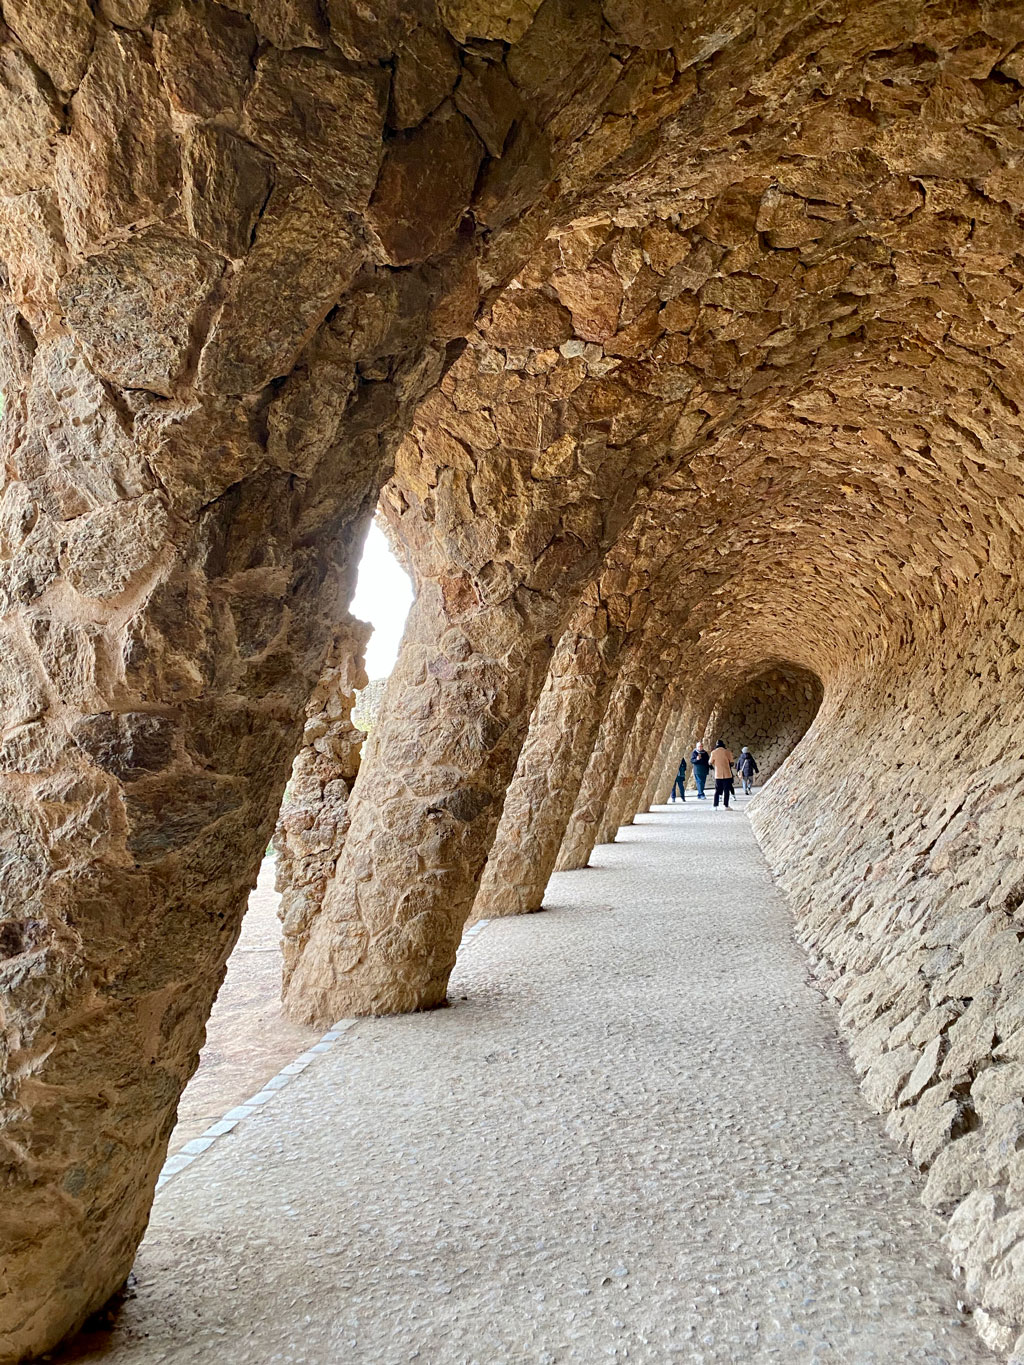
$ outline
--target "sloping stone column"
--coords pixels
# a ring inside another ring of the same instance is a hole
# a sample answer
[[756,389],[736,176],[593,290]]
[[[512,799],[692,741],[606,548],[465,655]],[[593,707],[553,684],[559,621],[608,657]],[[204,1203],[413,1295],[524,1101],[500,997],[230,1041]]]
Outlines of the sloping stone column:
[[687,695],[679,714],[670,750],[666,753],[664,767],[655,800],[663,803],[669,799],[680,759],[685,758],[687,762],[687,790],[696,792],[690,762],[690,756],[695,745],[698,730],[703,728],[700,721],[701,711],[695,701],[688,681],[684,689]]
[[[332,558],[347,556],[376,494],[379,433],[360,433],[357,417],[321,476],[335,486],[329,503],[270,462],[242,407],[230,401],[141,403],[131,422],[123,395],[104,388],[67,343],[55,336],[21,357],[23,385],[7,390],[7,459],[20,476],[6,491],[8,604],[0,675],[5,717],[2,810],[6,912],[0,978],[7,1084],[2,1145],[7,1174],[0,1214],[0,1241],[7,1248],[0,1302],[6,1359],[51,1345],[122,1284],[142,1234],[180,1093],[195,1067],[207,1017],[270,834],[299,733],[299,716],[320,669],[338,586]],[[107,466],[92,462],[96,441],[106,443]],[[270,403],[269,429],[279,433],[280,407]]]
[[[3,1064],[0,1357],[13,1360],[50,1347],[123,1283],[142,1234],[180,1092],[195,1068],[206,1022],[275,818],[307,698],[321,668],[348,560],[411,407],[440,375],[444,352],[427,345],[432,316],[421,299],[402,302],[389,275],[369,266],[353,217],[368,201],[380,166],[387,77],[378,66],[347,77],[330,163],[299,167],[285,118],[292,56],[263,47],[247,18],[215,6],[177,9],[148,34],[98,25],[83,5],[85,37],[52,16],[41,29],[12,20],[26,40],[1,49],[5,198],[0,229],[7,299],[0,345],[5,486],[0,504],[2,710],[0,1008]],[[249,138],[234,134],[246,100]]]
[[673,702],[660,747],[642,796],[637,814],[647,812],[654,804],[665,801],[671,793],[679,763],[680,752],[679,739],[683,723],[677,698],[673,696]]
[[429,579],[420,586],[408,620],[401,655],[387,687],[378,726],[350,805],[351,825],[336,870],[303,951],[293,966],[285,998],[292,1017],[319,1021],[362,1013],[388,1013],[442,1004],[454,954],[501,810],[500,804],[548,664],[554,624],[549,611],[521,619],[515,603],[463,609],[447,600],[443,584]]
[[[517,54],[514,84],[495,45],[466,60],[431,8],[367,16],[353,6],[222,5],[7,5],[0,31],[0,375],[4,485],[0,507],[0,816],[0,1031],[3,1066],[0,1357],[15,1360],[49,1348],[122,1285],[143,1230],[180,1092],[195,1067],[204,1027],[270,834],[309,698],[345,599],[344,572],[415,405],[442,375],[448,342],[466,337],[484,292],[504,285],[543,234],[556,205],[546,196],[560,152],[595,121],[630,62],[607,64],[620,39],[595,15],[568,79],[548,77],[543,32]],[[670,103],[661,94],[643,116],[652,128]],[[629,143],[593,149],[592,170]],[[521,40],[530,14],[496,36]],[[550,135],[537,124],[569,114]]]
[[661,674],[652,670],[623,753],[621,764],[611,786],[605,808],[598,825],[597,843],[614,842],[618,829],[631,822],[637,811],[642,785],[649,771],[664,732],[667,682]]
[[[638,622],[630,619],[634,598],[613,600],[606,574],[593,588],[559,642],[506,798],[501,819],[472,910],[475,918],[530,913],[539,909],[607,707],[629,637],[625,625],[635,629]],[[616,615],[624,619],[618,627],[613,623]],[[621,578],[621,570],[613,570],[614,577]]]
[[635,808],[626,824],[634,822],[637,816],[648,811],[658,785],[664,761],[664,755],[670,740],[670,732],[675,722],[677,688],[671,683],[666,689],[661,712],[656,723],[649,748],[641,764],[639,779],[640,783]]
[[282,923],[283,979],[287,982],[335,868],[348,826],[347,804],[358,771],[364,735],[351,720],[356,691],[368,684],[362,660],[371,627],[347,614],[334,637],[325,669],[308,703],[302,745],[293,763],[287,794],[274,834],[276,888],[281,896],[279,912]]
[[[447,377],[442,391],[420,410],[414,436],[404,444],[390,491],[395,532],[406,541],[418,584],[399,660],[387,686],[379,726],[353,795],[348,839],[305,949],[293,970],[285,998],[292,1017],[322,1022],[353,1014],[402,1012],[442,1004],[457,948],[555,645],[582,590],[634,512],[633,495],[644,471],[643,454],[629,465],[608,447],[604,405],[588,406],[600,387],[572,360],[517,386],[513,400],[480,407],[481,380],[498,370],[495,340],[526,339],[519,320],[543,306],[547,327],[565,325],[556,306],[522,291],[512,307],[501,309]],[[561,430],[567,385],[571,393],[576,435]],[[667,431],[672,413],[644,402],[641,410]],[[652,441],[646,459],[660,452]]]
[[606,807],[611,789],[621,765],[623,753],[644,696],[641,684],[643,673],[643,649],[638,647],[634,655],[622,668],[601,726],[597,741],[587,767],[577,800],[562,840],[555,866],[556,871],[569,871],[586,867],[597,840],[599,823]]

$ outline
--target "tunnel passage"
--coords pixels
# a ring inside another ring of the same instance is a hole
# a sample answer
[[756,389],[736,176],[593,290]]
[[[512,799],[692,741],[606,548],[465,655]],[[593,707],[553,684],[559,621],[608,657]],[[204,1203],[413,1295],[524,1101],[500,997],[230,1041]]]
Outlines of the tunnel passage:
[[796,747],[811,725],[822,701],[823,691],[820,679],[810,670],[783,665],[776,665],[759,672],[743,684],[726,700],[716,707],[708,726],[706,741],[713,743],[722,735],[737,756],[744,745],[752,751],[759,768],[756,783],[763,786]]
[[[4,1103],[0,1349],[15,1359],[46,1350],[123,1282],[144,1226],[170,1128],[302,735],[338,741],[326,764],[305,752],[294,866],[305,887],[290,921],[289,1008],[309,1019],[441,1004],[458,936],[482,887],[502,895],[533,846],[545,865],[577,865],[641,804],[680,731],[704,727],[721,688],[752,657],[786,660],[823,680],[815,763],[797,754],[758,804],[757,829],[843,1011],[867,1091],[925,1170],[989,1340],[1009,1346],[1024,1322],[1016,1151],[1020,1120],[1020,703],[1024,236],[1019,222],[1024,23],[1016,5],[764,6],[583,3],[381,5],[76,3],[10,2],[0,32],[3,453],[0,777]],[[330,699],[357,671],[343,637],[354,550],[391,471],[387,503],[421,589],[404,650],[357,783],[346,710]],[[504,807],[528,813],[531,837],[501,824]],[[536,908],[537,878],[512,908]]]

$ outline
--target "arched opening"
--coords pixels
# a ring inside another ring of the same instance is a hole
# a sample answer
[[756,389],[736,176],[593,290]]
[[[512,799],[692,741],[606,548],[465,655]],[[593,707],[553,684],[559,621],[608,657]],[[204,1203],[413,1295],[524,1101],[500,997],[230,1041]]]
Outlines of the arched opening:
[[[1022,433],[1019,131],[1024,33],[1014,6],[758,6],[527,0],[507,13],[466,3],[88,3],[9,0],[0,29],[0,378],[4,481],[0,509],[0,961],[5,1171],[0,1351],[17,1360],[47,1351],[123,1283],[146,1224],[164,1152],[298,752],[287,916],[286,1006],[301,1026],[442,1006],[465,923],[537,909],[552,870],[580,870],[655,794],[681,738],[718,724],[755,727],[766,690],[795,734],[787,677],[814,676],[824,689],[812,746],[797,745],[750,812],[762,846],[834,997],[867,1095],[926,1175],[990,1342],[1009,1351],[1023,1326],[1018,1249],[1020,802]],[[418,590],[357,783],[350,713],[360,631],[347,609],[366,524],[379,500]]]
[[758,765],[756,785],[765,784],[797,746],[810,727],[821,705],[824,690],[820,679],[810,670],[790,665],[776,664],[756,672],[715,708],[706,732],[712,743],[722,734],[738,755],[742,745],[750,749]]

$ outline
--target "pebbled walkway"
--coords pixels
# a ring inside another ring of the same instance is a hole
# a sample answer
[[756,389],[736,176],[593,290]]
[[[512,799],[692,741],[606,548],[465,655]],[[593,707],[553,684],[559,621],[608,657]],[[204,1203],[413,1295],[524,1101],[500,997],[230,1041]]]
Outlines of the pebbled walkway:
[[554,877],[545,914],[490,923],[468,943],[452,981],[453,1007],[429,1015],[358,1022],[266,1105],[164,1186],[136,1266],[137,1283],[113,1330],[71,1357],[124,1363],[354,1365],[580,1362],[842,1362],[846,1365],[955,1365],[993,1360],[959,1312],[936,1221],[918,1203],[918,1180],[861,1099],[826,1006],[806,981],[805,965],[744,815],[692,803],[659,809],[595,854],[595,868]]

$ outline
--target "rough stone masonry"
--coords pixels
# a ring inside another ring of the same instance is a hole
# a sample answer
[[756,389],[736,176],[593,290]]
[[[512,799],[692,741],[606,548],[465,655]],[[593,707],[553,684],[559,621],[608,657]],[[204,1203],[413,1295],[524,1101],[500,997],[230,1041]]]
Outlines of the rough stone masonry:
[[[505,794],[544,804],[543,857],[570,866],[650,791],[682,729],[700,734],[717,706],[801,726],[820,686],[818,718],[758,802],[760,836],[847,1021],[868,1094],[925,1168],[989,1341],[1009,1349],[1024,1327],[1018,1142],[1024,1129],[1015,987],[1019,975],[1021,534],[1024,7],[1019,3],[738,3],[733,0],[518,0],[502,9],[471,0],[229,0],[4,0],[0,25],[0,441],[0,1052],[0,1359],[25,1360],[58,1342],[123,1283],[145,1226],[163,1151],[294,760],[313,838],[291,863],[288,1006],[301,1019],[422,1008],[443,1002],[459,932],[522,828],[500,830]],[[407,639],[355,788],[345,703],[356,664],[344,639],[354,559],[384,484],[384,509],[420,589]],[[600,713],[563,771],[576,800],[545,801],[535,769],[560,715],[578,720],[582,697]],[[777,679],[807,680],[793,708]]]

